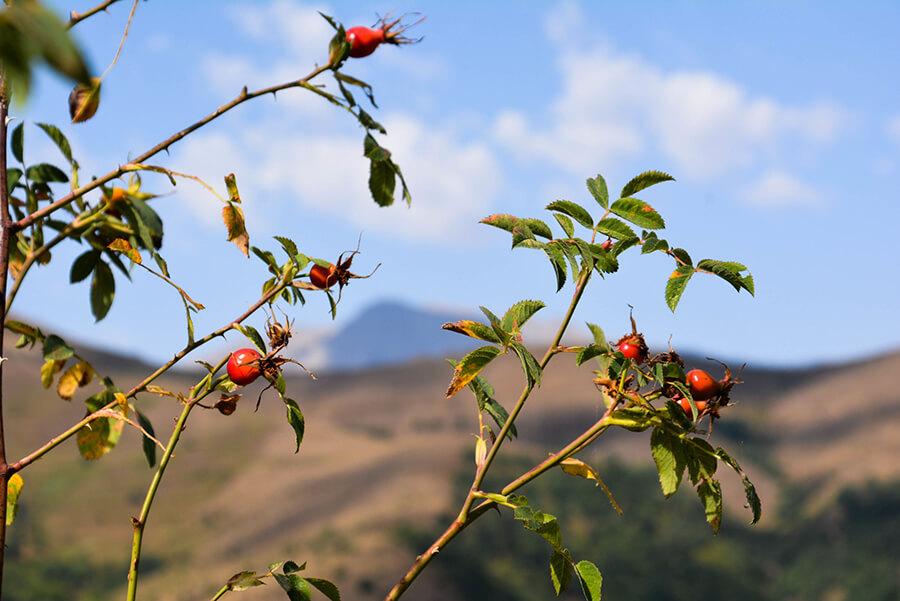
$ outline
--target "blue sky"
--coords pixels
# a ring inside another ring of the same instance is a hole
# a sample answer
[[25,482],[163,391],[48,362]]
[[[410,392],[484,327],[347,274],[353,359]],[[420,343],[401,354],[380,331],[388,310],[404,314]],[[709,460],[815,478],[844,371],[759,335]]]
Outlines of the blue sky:
[[[373,113],[390,131],[383,141],[403,166],[414,195],[413,207],[377,208],[367,197],[359,128],[308,92],[296,90],[242,106],[156,160],[171,169],[196,173],[217,184],[233,170],[244,195],[252,243],[273,248],[272,234],[290,235],[309,254],[334,258],[364,233],[360,272],[382,262],[376,276],[345,289],[338,325],[376,300],[392,298],[469,313],[481,303],[499,310],[524,297],[548,302],[543,324],[562,314],[569,293],[557,293],[547,260],[533,251],[510,251],[508,235],[476,223],[494,211],[540,217],[546,203],[561,197],[592,204],[582,182],[601,171],[614,191],[639,170],[667,170],[679,180],[643,193],[667,219],[667,237],[700,257],[742,260],[757,277],[757,298],[737,294],[720,281],[695,277],[674,317],[665,306],[662,290],[671,265],[663,256],[627,256],[621,273],[593,284],[576,318],[599,322],[613,338],[626,329],[629,302],[651,343],[664,344],[670,334],[676,347],[763,363],[805,363],[856,357],[900,347],[900,287],[895,245],[900,211],[900,89],[893,74],[900,72],[900,6],[888,3],[617,3],[331,2],[324,4],[277,0],[256,2],[142,2],[121,60],[105,81],[102,108],[95,119],[78,127],[66,124],[67,83],[43,75],[19,118],[59,123],[69,135],[87,174],[106,172],[234,96],[242,85],[258,86],[297,78],[324,58],[329,31],[314,10],[323,9],[348,25],[373,23],[375,12],[421,11],[427,15],[420,46],[382,49],[344,70],[372,83],[381,109]],[[78,250],[74,245],[54,253],[55,263],[36,271],[19,296],[15,311],[55,332],[154,359],[167,358],[184,343],[180,303],[172,291],[139,272],[130,286],[122,282],[108,319],[91,326],[87,284],[68,285],[68,267]],[[197,320],[198,333],[219,326],[256,298],[264,269],[225,242],[217,201],[188,182],[154,203],[168,224],[164,250],[175,278],[208,308]],[[122,2],[74,29],[99,72],[114,53],[131,2]],[[316,296],[293,314],[302,333],[328,325],[325,299]],[[52,157],[52,148],[31,128],[25,147],[30,160]],[[170,192],[165,178],[146,177],[149,190]],[[74,6],[55,2],[64,13]]]

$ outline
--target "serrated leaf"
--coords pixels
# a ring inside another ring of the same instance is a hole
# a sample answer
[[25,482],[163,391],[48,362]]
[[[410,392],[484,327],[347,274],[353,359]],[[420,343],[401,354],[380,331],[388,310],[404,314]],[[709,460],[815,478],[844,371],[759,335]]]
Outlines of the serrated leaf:
[[305,418],[298,404],[292,399],[283,397],[283,401],[286,407],[287,421],[294,431],[296,444],[295,453],[298,453],[305,433]]
[[65,360],[75,355],[74,349],[67,344],[63,339],[55,335],[50,335],[44,340],[42,357],[46,360]]
[[721,486],[717,480],[710,478],[704,478],[697,488],[697,493],[703,506],[706,518],[714,534],[718,533],[721,524],[723,509]]
[[565,258],[562,252],[558,247],[551,245],[547,245],[544,250],[548,257],[555,274],[557,282],[557,293],[565,285],[567,274]]
[[227,240],[234,243],[245,256],[249,256],[249,235],[247,231],[243,212],[240,206],[233,202],[229,202],[222,208],[222,218],[226,227],[227,235]]
[[6,512],[6,527],[11,526],[14,522],[18,505],[18,500],[24,485],[24,480],[18,473],[14,473],[9,479],[7,483]]
[[668,307],[674,312],[694,272],[694,268],[687,266],[679,266],[669,277],[665,290],[665,297]]
[[685,465],[683,458],[684,454],[680,440],[661,428],[654,428],[651,437],[651,452],[658,471],[660,485],[664,496],[668,497],[676,492],[683,476]]
[[619,239],[637,238],[634,230],[625,223],[618,219],[614,218],[606,218],[597,223],[596,228],[598,232],[612,238]]
[[562,213],[572,218],[580,224],[588,229],[592,229],[594,225],[592,217],[588,211],[576,203],[565,200],[556,200],[547,205],[546,209]]
[[576,564],[575,570],[578,575],[584,597],[588,601],[601,601],[602,575],[598,568],[591,562],[586,560],[582,560]]
[[612,350],[610,348],[604,332],[602,328],[596,324],[590,323],[586,323],[587,326],[591,332],[594,340],[594,344],[606,351]]
[[451,397],[468,384],[494,359],[501,353],[500,349],[494,346],[484,346],[474,350],[462,358],[456,366],[449,386],[446,393],[447,398]]
[[572,238],[574,235],[574,225],[572,220],[567,216],[563,214],[559,213],[553,213],[553,215],[556,220],[560,225],[567,237]]
[[72,398],[77,389],[88,385],[93,377],[94,371],[90,364],[84,361],[79,361],[70,366],[60,377],[57,387],[57,393],[60,398],[68,401]]
[[101,260],[97,262],[93,272],[93,276],[91,284],[90,293],[91,309],[96,321],[102,320],[108,313],[112,305],[115,294],[115,280],[112,272],[108,264]]
[[620,194],[621,198],[629,197],[642,190],[662,182],[675,180],[672,176],[664,172],[656,170],[648,170],[632,178],[623,188]]
[[520,220],[513,228],[512,233],[512,248],[516,248],[517,246],[522,245],[528,241],[536,241],[534,234],[528,226]]
[[300,254],[297,246],[295,242],[289,238],[281,236],[274,236],[273,238],[278,241],[282,248],[289,258],[294,258]]
[[595,344],[591,344],[580,348],[576,356],[576,365],[580,366],[587,361],[591,359],[604,354],[609,350]]
[[613,213],[634,224],[647,229],[661,229],[665,227],[665,223],[662,217],[647,203],[641,200],[634,198],[620,198],[611,205],[610,210]]
[[544,302],[533,300],[522,300],[511,306],[506,312],[501,320],[502,328],[508,332],[521,328],[536,312],[545,307]]
[[443,323],[442,329],[462,334],[477,339],[497,343],[501,343],[500,339],[491,327],[476,321],[470,320],[461,320],[456,322]]
[[532,218],[521,218],[520,222],[524,224],[537,236],[539,236],[549,240],[553,239],[552,231],[548,225],[540,219]]
[[65,172],[54,165],[47,163],[40,163],[26,168],[26,177],[33,183],[67,183],[69,179]]
[[558,551],[554,550],[550,559],[549,566],[551,582],[554,588],[554,592],[558,596],[568,588],[574,570],[570,558]]
[[[723,279],[733,286],[738,293],[741,289],[745,289],[753,295],[754,294],[752,277],[748,272],[747,276],[742,275],[747,270],[746,266],[738,262],[722,261],[707,259],[703,259],[697,265],[697,269],[705,271],[714,274]],[[751,279],[746,280],[748,276]]]
[[526,378],[528,388],[530,389],[537,385],[540,385],[542,374],[542,369],[537,361],[524,345],[518,342],[511,342],[510,347],[516,354],[519,357],[522,368]]
[[672,255],[676,258],[679,263],[684,266],[693,266],[693,262],[690,256],[686,250],[682,248],[672,248],[671,251]]
[[491,327],[497,336],[502,340],[504,345],[507,344],[511,336],[502,326],[501,319],[485,306],[480,306],[479,308],[488,319]]
[[594,198],[604,209],[608,209],[609,201],[609,196],[606,181],[599,173],[596,177],[587,179],[586,184],[589,191]]
[[341,601],[340,593],[337,586],[333,583],[324,579],[310,577],[306,579],[311,585],[317,589],[331,601]]
[[232,576],[226,583],[228,590],[238,592],[246,590],[253,587],[260,586],[265,584],[254,571],[243,571]]
[[509,214],[493,214],[481,219],[480,223],[492,226],[512,233],[514,226],[519,223],[519,218]]

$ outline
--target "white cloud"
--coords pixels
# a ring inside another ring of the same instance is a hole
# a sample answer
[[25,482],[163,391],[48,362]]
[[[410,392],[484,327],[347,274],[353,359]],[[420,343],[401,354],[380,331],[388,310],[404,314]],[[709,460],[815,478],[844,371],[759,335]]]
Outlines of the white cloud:
[[762,207],[779,208],[794,206],[816,206],[821,204],[822,198],[820,192],[810,185],[784,172],[774,170],[767,173],[757,182],[745,191],[745,198],[751,204]]
[[665,159],[674,163],[679,173],[695,177],[712,177],[736,169],[761,165],[795,142],[815,148],[834,139],[847,120],[842,110],[825,102],[793,106],[762,95],[753,95],[736,82],[715,73],[703,71],[665,71],[638,56],[625,54],[596,40],[592,41],[578,22],[583,22],[577,4],[568,4],[548,18],[545,29],[559,52],[558,64],[562,75],[560,91],[545,115],[527,116],[519,111],[503,111],[495,121],[494,132],[500,142],[518,156],[547,160],[566,170],[581,174],[595,169],[598,164],[607,165],[653,152],[661,153]]
[[[362,155],[362,132],[348,123],[348,116],[306,90],[289,90],[279,94],[267,117],[233,125],[227,134],[203,132],[188,138],[178,150],[178,166],[216,183],[227,170],[236,172],[249,222],[259,230],[276,225],[266,222],[272,207],[290,210],[291,205],[341,217],[369,230],[388,232],[399,237],[440,243],[457,240],[488,210],[501,182],[499,165],[490,146],[484,141],[465,139],[451,123],[427,123],[403,113],[377,117],[390,132],[383,142],[402,169],[413,195],[413,207],[408,210],[401,201],[389,209],[377,207],[367,188],[369,163]],[[284,0],[269,3],[240,6],[232,10],[232,16],[245,35],[279,49],[278,60],[267,62],[251,55],[232,52],[207,56],[200,65],[212,85],[225,94],[233,94],[243,86],[256,87],[298,78],[296,67],[320,60],[333,31],[316,11],[328,8]],[[415,72],[414,76],[428,79],[446,67],[441,61],[406,61],[393,57],[392,62]],[[205,224],[219,224],[218,206],[199,198],[190,204]],[[253,199],[275,199],[256,204]]]
[[[484,143],[463,141],[452,129],[424,123],[417,119],[398,114],[383,120],[390,133],[385,142],[402,168],[414,196],[413,209],[406,209],[401,202],[389,209],[376,207],[368,190],[368,161],[363,157],[361,136],[331,132],[314,133],[276,123],[245,126],[231,131],[229,135],[201,133],[185,141],[177,156],[179,166],[218,182],[226,169],[236,172],[250,222],[265,228],[266,214],[275,203],[284,206],[301,205],[329,215],[339,216],[367,229],[389,232],[401,238],[442,242],[458,240],[488,208],[500,185],[499,167],[491,151]],[[190,205],[199,211],[206,223],[218,223],[218,206],[199,199]],[[253,199],[278,199],[256,204]]]

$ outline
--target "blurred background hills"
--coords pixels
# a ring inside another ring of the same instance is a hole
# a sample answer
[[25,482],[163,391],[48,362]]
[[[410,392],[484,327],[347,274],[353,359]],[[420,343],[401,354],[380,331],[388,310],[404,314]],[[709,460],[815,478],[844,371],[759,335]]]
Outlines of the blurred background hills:
[[[379,599],[456,508],[472,469],[474,402],[466,393],[444,399],[450,368],[440,357],[466,352],[465,339],[440,330],[440,322],[461,317],[385,301],[316,343],[326,368],[315,382],[294,373],[287,384],[307,416],[307,435],[300,454],[293,455],[292,435],[276,399],[264,397],[258,413],[252,412],[257,387],[250,387],[233,416],[201,411],[191,421],[165,479],[145,537],[146,568],[141,587],[149,600],[176,601],[207,599],[233,573],[285,559],[310,562],[309,572],[336,579],[348,600]],[[688,487],[666,502],[658,491],[646,436],[622,431],[607,434],[581,457],[597,465],[626,511],[618,518],[601,493],[583,481],[553,473],[524,490],[536,505],[558,516],[574,556],[595,559],[605,575],[605,589],[609,599],[768,599],[889,600],[900,595],[900,395],[895,384],[900,351],[855,362],[787,369],[747,366],[733,406],[716,425],[712,438],[732,449],[757,484],[765,506],[762,524],[748,529],[740,482],[725,475],[726,522],[717,538],[709,534],[700,506]],[[72,440],[30,468],[10,542],[9,600],[104,601],[121,597],[131,534],[129,516],[136,513],[150,477],[136,433],[128,430],[117,448],[97,462],[83,462]],[[539,538],[521,529],[507,514],[486,516],[451,546],[409,593],[411,600],[502,599],[525,601],[554,598],[546,576],[547,555]],[[543,385],[529,401],[508,461],[498,466],[502,476],[534,462],[594,421],[600,412],[588,364],[579,368],[564,354],[548,367]],[[10,455],[21,456],[83,415],[79,401],[65,402],[38,386],[40,359],[36,352],[16,351],[4,367],[16,429],[10,432]],[[135,359],[78,348],[122,388],[139,380],[151,369]],[[510,358],[493,363],[487,374],[505,405],[521,385],[519,364]],[[173,401],[144,393],[137,402],[151,417],[161,438],[167,436],[177,409]],[[237,594],[251,601],[281,599],[283,593],[272,585]],[[171,390],[186,389],[195,373],[179,372],[161,382]],[[706,365],[697,353],[687,363]]]

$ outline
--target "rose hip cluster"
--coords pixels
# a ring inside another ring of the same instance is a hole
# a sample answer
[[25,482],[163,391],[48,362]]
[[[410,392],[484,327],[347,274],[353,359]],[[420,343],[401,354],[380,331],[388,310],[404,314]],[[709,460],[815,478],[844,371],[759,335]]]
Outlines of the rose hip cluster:
[[[737,381],[728,367],[723,364],[726,375],[719,381],[703,369],[691,369],[685,373],[684,384],[689,391],[698,412],[698,419],[708,414],[712,418],[719,418],[718,409],[729,404],[729,393]],[[616,350],[639,367],[644,364],[675,363],[683,367],[683,361],[677,353],[671,351],[651,357],[643,335],[637,331],[635,320],[631,318],[632,331],[619,339],[615,344]],[[663,394],[677,403],[689,418],[693,415],[691,403],[679,389],[667,381],[663,386]]]

